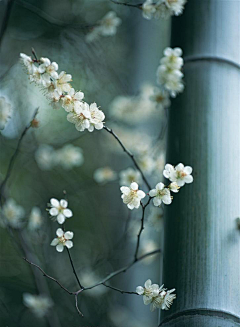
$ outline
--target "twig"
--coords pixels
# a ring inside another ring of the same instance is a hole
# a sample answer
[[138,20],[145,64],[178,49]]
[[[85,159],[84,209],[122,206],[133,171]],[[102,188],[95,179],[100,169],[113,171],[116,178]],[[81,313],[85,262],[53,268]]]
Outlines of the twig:
[[104,285],[106,287],[121,293],[124,294],[132,294],[139,295],[139,294],[135,292],[125,291],[111,286],[104,283],[101,285]]
[[67,249],[66,247],[67,251],[70,261],[73,271],[73,272],[75,276],[79,286],[80,286],[81,289],[83,289],[83,286],[81,284],[75,269],[72,258],[70,252],[68,248]]
[[130,7],[134,7],[140,9],[141,9],[143,4],[142,3],[136,4],[132,4],[121,2],[114,0],[110,0],[111,2],[118,5],[122,5]]
[[139,232],[137,236],[137,242],[134,258],[135,261],[137,261],[137,258],[140,244],[140,240],[141,234],[144,229],[144,224],[145,210],[146,208],[149,204],[151,200],[151,198],[150,196],[148,201],[144,206],[141,201],[142,211],[141,226]]
[[140,173],[145,183],[148,188],[148,190],[151,190],[151,187],[149,183],[144,175],[144,174],[136,161],[136,160],[133,154],[124,146],[122,142],[112,129],[111,129],[106,126],[104,126],[103,129],[104,129],[109,133],[113,135],[115,139],[116,139],[122,148],[123,150],[131,159],[136,168]]
[[16,159],[19,152],[22,141],[25,135],[32,125],[31,125],[33,118],[34,120],[36,116],[39,108],[35,109],[34,113],[30,122],[25,128],[22,133],[19,140],[15,151],[13,155],[10,160],[7,172],[5,178],[1,184],[0,189],[0,201],[4,193],[5,186],[10,176]]
[[41,267],[29,261],[27,258],[23,257],[23,258],[26,262],[40,270],[42,272],[43,276],[48,278],[55,282],[66,292],[71,295],[75,294],[75,292],[72,292],[70,291],[66,288],[56,279],[47,274]]

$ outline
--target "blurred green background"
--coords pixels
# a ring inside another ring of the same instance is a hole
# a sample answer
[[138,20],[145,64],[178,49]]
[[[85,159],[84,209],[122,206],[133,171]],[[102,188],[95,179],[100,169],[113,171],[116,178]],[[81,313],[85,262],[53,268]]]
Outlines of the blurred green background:
[[[61,199],[66,189],[70,207],[74,214],[66,223],[67,230],[74,231],[74,246],[71,252],[80,280],[97,281],[131,261],[134,253],[141,212],[136,210],[131,215],[127,233],[125,233],[126,222],[129,216],[128,210],[121,200],[118,179],[100,186],[93,178],[95,170],[101,167],[109,166],[117,173],[132,166],[130,159],[123,153],[115,140],[103,130],[79,133],[66,119],[66,114],[63,109],[53,109],[41,90],[29,82],[27,75],[19,62],[19,52],[31,55],[31,47],[35,49],[39,57],[47,57],[58,63],[60,68],[73,76],[72,87],[84,91],[86,101],[97,103],[105,113],[107,126],[115,128],[124,139],[125,144],[134,151],[149,138],[151,147],[147,150],[154,154],[154,160],[164,154],[165,139],[158,139],[165,114],[157,110],[143,118],[120,121],[111,114],[111,103],[117,95],[138,96],[143,85],[147,83],[155,84],[155,73],[164,48],[169,44],[170,30],[170,21],[148,21],[142,18],[141,10],[113,4],[109,1],[73,0],[33,0],[13,2],[1,46],[1,85],[0,96],[6,97],[13,107],[13,115],[0,137],[1,145],[1,181],[5,176],[10,159],[16,147],[19,135],[30,120],[34,109],[39,107],[39,128],[29,130],[23,141],[21,149],[6,188],[6,194],[24,208],[26,223],[33,206],[40,207],[44,223],[39,231],[31,232],[26,228],[10,232],[5,228],[0,228],[0,326],[52,326],[100,326],[152,327],[157,325],[157,312],[152,313],[142,302],[142,298],[134,295],[123,295],[102,286],[79,296],[79,306],[85,317],[80,318],[75,309],[74,298],[67,294],[54,283],[46,279],[21,258],[27,254],[50,275],[58,279],[72,292],[78,289],[66,252],[59,253],[49,245],[58,227],[57,223],[50,220],[46,208],[51,197]],[[82,165],[69,170],[57,165],[49,170],[41,170],[36,161],[35,154],[40,144],[50,144],[56,150],[69,143],[82,149],[84,160]],[[149,262],[141,262],[126,273],[111,280],[110,285],[134,292],[137,285],[142,285],[149,278],[160,284],[161,258],[157,256]],[[87,26],[94,24],[110,10],[114,10],[122,21],[115,36],[102,37],[91,43],[86,43]],[[23,293],[45,294],[52,298],[54,305],[45,318],[39,318],[23,305]],[[162,241],[162,232],[158,232],[147,223],[142,242],[142,253],[154,250],[148,242],[153,240],[158,248]],[[162,177],[156,178],[157,171],[153,170],[147,175],[153,186]],[[7,1],[0,1],[0,9],[2,23],[6,14]],[[138,140],[132,145],[134,137]]]

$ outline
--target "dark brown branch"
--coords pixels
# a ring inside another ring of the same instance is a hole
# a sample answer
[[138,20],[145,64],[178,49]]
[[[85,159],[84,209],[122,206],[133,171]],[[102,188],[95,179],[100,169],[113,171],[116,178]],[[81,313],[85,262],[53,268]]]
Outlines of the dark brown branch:
[[136,160],[133,154],[124,146],[122,142],[119,138],[114,132],[114,131],[106,126],[104,126],[103,129],[104,129],[109,133],[113,135],[114,137],[118,142],[122,148],[123,150],[131,159],[136,168],[140,173],[145,183],[148,188],[148,190],[151,190],[151,187],[149,183],[144,175],[144,174],[136,161]]
[[69,258],[73,271],[73,272],[75,276],[77,281],[80,288],[83,289],[83,286],[81,284],[75,269],[72,258],[70,252],[68,248],[67,249],[66,247]]
[[137,4],[133,4],[121,2],[113,0],[110,0],[111,2],[118,5],[122,5],[130,7],[139,8],[137,9],[142,9],[142,5],[144,4],[141,3]]
[[41,267],[31,262],[26,258],[24,257],[23,259],[28,263],[33,266],[40,270],[42,272],[43,276],[48,278],[55,282],[66,292],[71,295],[75,294],[75,292],[71,292],[66,288],[56,279],[47,274]]
[[140,295],[138,293],[129,291],[125,291],[111,286],[104,283],[101,285],[104,285],[106,287],[121,293],[124,294],[131,294]]
[[22,133],[19,140],[15,151],[13,155],[10,160],[6,175],[0,187],[0,201],[4,194],[4,190],[7,182],[10,176],[15,162],[19,152],[22,141],[25,135],[32,125],[31,122],[32,124],[33,118],[34,120],[36,116],[39,108],[37,108],[34,112],[34,113],[30,122],[25,128]]
[[144,206],[141,201],[142,211],[141,226],[139,232],[137,236],[137,242],[134,258],[135,261],[139,261],[138,260],[137,258],[140,244],[140,240],[141,234],[144,229],[144,225],[145,211],[146,208],[149,204],[151,200],[151,198],[150,196],[148,201]]

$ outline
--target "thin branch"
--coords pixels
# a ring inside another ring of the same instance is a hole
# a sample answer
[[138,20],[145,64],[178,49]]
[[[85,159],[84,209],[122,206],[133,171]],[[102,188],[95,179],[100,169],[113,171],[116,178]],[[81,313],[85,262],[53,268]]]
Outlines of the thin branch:
[[78,294],[80,293],[75,293],[75,306],[79,315],[83,317],[84,316],[82,312],[80,310],[78,306]]
[[83,291],[87,290],[92,289],[102,284],[104,284],[111,279],[116,276],[124,272],[125,272],[130,269],[133,265],[149,256],[162,252],[161,251],[159,248],[158,250],[152,251],[140,257],[135,259],[130,263],[126,266],[119,269],[114,272],[110,273],[109,275],[99,282],[89,287],[85,288],[82,290],[79,291]]
[[15,151],[13,155],[10,160],[9,164],[5,178],[1,184],[0,189],[0,201],[2,197],[3,196],[5,187],[8,180],[11,175],[13,167],[19,152],[22,141],[25,135],[32,125],[31,122],[32,124],[33,118],[34,120],[36,116],[39,108],[35,109],[34,113],[30,122],[25,128],[22,133],[19,140]]
[[104,283],[101,285],[104,285],[106,287],[121,293],[124,294],[132,294],[139,295],[139,294],[135,292],[125,291],[111,286]]
[[137,4],[133,4],[121,2],[114,0],[110,0],[111,2],[118,5],[122,5],[130,7],[134,7],[140,9],[141,9],[143,4],[141,3]]
[[148,201],[144,206],[141,201],[142,211],[141,226],[139,232],[137,236],[137,242],[134,258],[135,261],[139,260],[137,258],[140,244],[140,240],[141,234],[144,229],[144,225],[145,211],[146,208],[149,204],[151,200],[151,198],[150,196]]
[[140,173],[145,183],[148,188],[148,190],[151,190],[151,187],[149,183],[144,175],[144,174],[136,161],[136,160],[133,154],[124,146],[122,142],[119,138],[114,132],[114,131],[106,126],[104,126],[103,129],[104,129],[109,133],[113,135],[114,137],[118,142],[122,148],[123,150],[131,159],[136,168]]
[[48,278],[55,282],[66,292],[71,295],[75,294],[75,292],[71,292],[66,288],[56,279],[47,274],[41,267],[31,262],[26,258],[24,257],[23,259],[28,263],[33,266],[35,267],[42,272],[43,276]]
[[68,248],[67,249],[66,247],[67,251],[70,261],[73,271],[73,272],[75,276],[79,286],[80,286],[81,289],[83,289],[83,286],[81,284],[75,269],[72,258],[70,252]]

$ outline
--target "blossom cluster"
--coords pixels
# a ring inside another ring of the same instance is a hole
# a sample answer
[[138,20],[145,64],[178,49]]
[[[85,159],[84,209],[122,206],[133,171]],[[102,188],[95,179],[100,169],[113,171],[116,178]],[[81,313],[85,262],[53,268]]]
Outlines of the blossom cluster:
[[117,31],[117,27],[121,24],[121,20],[116,14],[114,11],[110,11],[98,22],[96,26],[94,26],[86,36],[86,40],[87,42],[91,42],[98,38],[100,36],[111,36],[115,35]]
[[150,304],[150,310],[153,311],[156,309],[168,310],[172,304],[174,299],[176,298],[176,294],[171,294],[176,290],[174,289],[168,290],[164,288],[164,285],[160,286],[157,284],[152,284],[151,280],[149,279],[145,282],[144,287],[140,286],[139,285],[136,289],[137,294],[142,295],[144,304],[146,305]]
[[184,90],[184,85],[182,81],[183,75],[181,70],[183,65],[182,50],[178,47],[173,49],[168,47],[164,51],[164,57],[160,60],[160,64],[157,70],[157,82],[164,90],[168,92],[171,97],[176,97],[176,95]]
[[[49,213],[53,220],[59,222],[57,223],[62,224],[64,223],[66,219],[71,218],[73,215],[72,211],[68,207],[68,201],[64,199],[58,200],[54,198],[51,198],[50,201],[49,205],[50,209],[48,209]],[[51,243],[51,246],[56,246],[56,250],[61,253],[64,249],[65,246],[69,249],[73,247],[73,244],[72,239],[74,235],[73,232],[69,231],[65,232],[62,228],[58,228],[56,231],[57,238],[54,238]]]
[[11,104],[7,101],[5,97],[1,96],[0,99],[0,130],[3,130],[5,127],[8,121],[11,117],[12,113],[12,108]]
[[21,53],[20,55],[22,63],[26,67],[30,80],[43,88],[47,98],[54,104],[60,104],[68,114],[66,119],[70,122],[73,123],[78,131],[84,131],[86,128],[90,133],[95,129],[99,130],[103,128],[103,123],[105,116],[103,112],[99,110],[96,103],[89,104],[83,100],[84,96],[84,93],[80,91],[76,91],[71,86],[72,76],[63,71],[58,74],[58,65],[56,62],[52,62],[47,58],[33,59],[25,54]]
[[64,145],[62,148],[56,149],[49,145],[41,144],[35,153],[35,158],[38,165],[41,170],[50,170],[58,166],[59,166],[66,170],[69,170],[75,167],[78,167],[82,165],[84,161],[82,150],[80,147],[69,144]]
[[163,173],[164,177],[169,179],[172,182],[170,183],[167,188],[162,182],[158,183],[154,189],[150,190],[149,194],[153,199],[153,204],[156,206],[160,206],[162,202],[167,205],[171,204],[172,200],[171,192],[177,193],[179,192],[179,188],[185,185],[185,183],[191,183],[193,182],[193,178],[191,174],[192,172],[192,167],[188,166],[185,167],[182,163],[180,163],[175,167],[169,164],[166,164]]
[[147,0],[143,3],[142,7],[142,11],[143,17],[149,20],[153,18],[158,19],[164,18],[165,19],[169,18],[171,16],[178,16],[182,14],[186,0],[160,0],[156,1],[152,0]]

